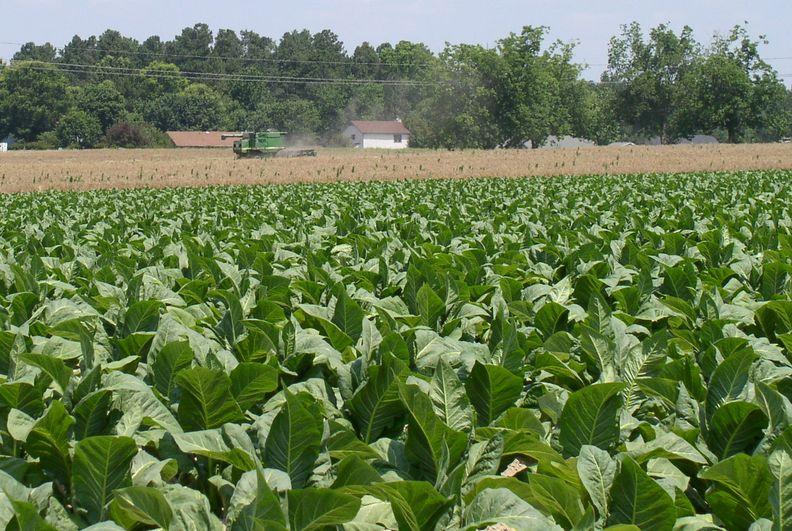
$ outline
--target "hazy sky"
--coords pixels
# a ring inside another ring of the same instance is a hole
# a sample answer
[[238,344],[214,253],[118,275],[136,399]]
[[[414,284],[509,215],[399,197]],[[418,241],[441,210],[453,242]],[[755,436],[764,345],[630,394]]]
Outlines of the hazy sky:
[[[215,31],[220,28],[253,30],[263,35],[278,37],[288,30],[306,28],[313,31],[331,29],[337,33],[350,52],[363,40],[376,44],[404,39],[424,42],[437,52],[446,42],[494,44],[497,39],[526,25],[548,25],[551,29],[551,38],[579,41],[577,59],[592,65],[586,77],[597,77],[607,59],[607,42],[621,24],[636,20],[646,27],[669,21],[676,29],[685,24],[693,26],[700,40],[707,41],[715,31],[725,32],[736,23],[747,21],[753,34],[765,33],[771,42],[762,50],[772,63],[788,84],[792,81],[792,41],[789,36],[792,19],[792,0],[656,0],[630,1],[550,0],[546,1],[484,0],[199,0],[184,1],[163,0],[3,0],[0,6],[0,41],[23,42],[32,40],[40,43],[48,40],[60,48],[76,33],[84,37],[112,28],[141,40],[155,34],[168,39],[194,23],[205,22]],[[19,47],[0,43],[0,57],[9,58]]]

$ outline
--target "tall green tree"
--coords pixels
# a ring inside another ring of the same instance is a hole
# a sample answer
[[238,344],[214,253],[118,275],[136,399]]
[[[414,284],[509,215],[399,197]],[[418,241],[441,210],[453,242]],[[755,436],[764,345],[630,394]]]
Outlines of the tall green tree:
[[68,104],[67,89],[69,85],[68,79],[54,67],[35,62],[15,63],[13,67],[0,70],[0,138],[10,133],[20,140],[33,141],[42,133],[53,130],[62,114],[66,112]]
[[[389,44],[379,46],[378,51],[381,65],[379,74],[375,77],[390,80],[407,80],[428,83],[433,82],[433,69],[437,63],[437,59],[428,47],[422,43],[416,43],[408,41],[400,41],[394,47]],[[408,122],[412,119],[411,115],[415,110],[420,102],[432,94],[433,87],[429,85],[388,85],[384,87],[385,107],[383,118],[392,119],[399,117]]]
[[789,118],[784,109],[786,89],[774,70],[761,57],[758,50],[763,38],[759,40],[752,39],[745,27],[737,26],[726,36],[716,36],[708,52],[696,62],[681,80],[676,94],[674,124],[679,136],[689,136],[699,133],[711,133],[724,130],[728,142],[734,143],[744,139],[750,133],[778,137],[785,128]]
[[692,67],[700,52],[700,46],[694,38],[692,29],[686,25],[678,34],[665,23],[652,28],[646,37],[638,22],[622,27],[621,33],[610,40],[608,66],[602,81],[617,86],[615,111],[617,119],[632,129],[634,134],[646,137],[659,136],[663,143],[674,141],[669,127],[674,108],[675,95],[679,81]]
[[241,59],[243,55],[243,46],[242,42],[234,30],[227,29],[220,29],[216,36],[212,50],[212,59],[206,67],[213,73],[228,73],[233,74],[238,72],[243,66]]
[[68,64],[91,65],[98,61],[97,54],[97,40],[95,36],[91,36],[87,39],[83,39],[79,36],[75,35],[70,42],[65,45],[61,52],[60,62]]
[[182,71],[201,72],[206,68],[207,59],[212,55],[213,35],[207,24],[199,23],[191,27],[187,27],[172,41],[165,43],[165,53],[169,55],[168,61],[178,65]]
[[153,61],[141,70],[142,78],[140,84],[147,99],[155,98],[170,93],[177,93],[184,89],[188,86],[189,82],[181,73],[181,71],[177,65],[159,61]]
[[96,43],[96,60],[99,61],[108,57],[125,58],[128,63],[134,67],[140,67],[146,59],[139,54],[140,50],[138,41],[132,38],[124,36],[119,31],[108,29],[97,38]]
[[61,147],[84,148],[94,147],[99,141],[103,132],[100,121],[94,116],[82,110],[77,109],[73,109],[62,117],[57,127],[56,131],[57,137]]
[[504,138],[504,145],[510,147],[520,147],[529,142],[535,147],[541,145],[550,134],[565,134],[570,132],[570,117],[563,100],[570,68],[574,70],[575,66],[569,64],[569,51],[555,46],[543,52],[542,47],[547,28],[526,26],[519,34],[511,34],[499,42],[499,49],[504,65],[498,81],[498,117]]
[[48,43],[41,45],[37,45],[31,41],[21,46],[20,50],[14,54],[13,59],[15,61],[30,61],[53,62],[57,56],[57,50],[52,44]]
[[120,120],[125,111],[125,99],[111,81],[106,80],[96,84],[89,84],[79,89],[75,98],[77,107],[91,116],[95,117],[103,131]]
[[503,135],[498,123],[498,94],[495,82],[501,75],[504,64],[497,50],[485,48],[479,45],[450,45],[439,55],[442,66],[436,69],[437,75],[436,79],[441,82],[433,91],[431,96],[423,100],[418,107],[418,112],[412,114],[409,123],[412,133],[411,144],[418,147],[473,148],[494,148],[503,142]]

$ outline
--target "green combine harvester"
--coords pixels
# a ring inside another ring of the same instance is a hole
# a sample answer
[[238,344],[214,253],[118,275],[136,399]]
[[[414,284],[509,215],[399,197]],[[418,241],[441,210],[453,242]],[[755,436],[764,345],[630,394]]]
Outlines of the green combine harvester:
[[312,149],[308,149],[286,148],[284,142],[287,132],[267,131],[265,132],[248,132],[222,135],[222,139],[231,138],[240,138],[233,143],[233,150],[238,158],[270,158],[275,157],[286,158],[316,156],[316,151]]

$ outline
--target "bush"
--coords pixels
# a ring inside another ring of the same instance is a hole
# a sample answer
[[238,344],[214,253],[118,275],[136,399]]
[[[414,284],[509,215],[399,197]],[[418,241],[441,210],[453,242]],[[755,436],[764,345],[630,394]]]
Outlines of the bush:
[[155,147],[168,147],[170,143],[166,135],[150,124],[142,123],[138,123],[120,122],[107,129],[103,143],[106,147],[138,148]]
[[62,117],[56,130],[56,133],[61,147],[68,147],[87,148],[94,147],[99,141],[102,135],[101,124],[97,118],[81,110],[72,110]]
[[42,150],[57,149],[60,145],[58,137],[55,131],[49,131],[39,134],[34,141],[19,141],[13,144],[9,149],[16,150]]

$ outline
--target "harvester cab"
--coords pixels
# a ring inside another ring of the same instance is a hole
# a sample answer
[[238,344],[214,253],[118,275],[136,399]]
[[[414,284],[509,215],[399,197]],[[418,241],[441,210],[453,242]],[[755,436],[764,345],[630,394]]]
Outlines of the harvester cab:
[[222,139],[231,138],[238,138],[233,145],[233,150],[238,158],[255,158],[288,157],[315,156],[315,151],[311,149],[286,149],[284,140],[287,133],[275,131],[267,131],[263,132],[248,132],[222,135]]

